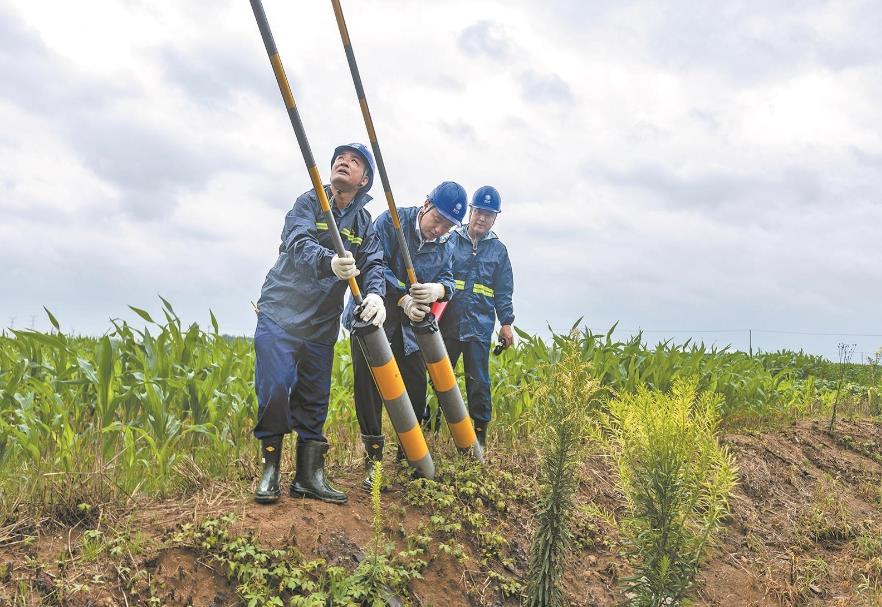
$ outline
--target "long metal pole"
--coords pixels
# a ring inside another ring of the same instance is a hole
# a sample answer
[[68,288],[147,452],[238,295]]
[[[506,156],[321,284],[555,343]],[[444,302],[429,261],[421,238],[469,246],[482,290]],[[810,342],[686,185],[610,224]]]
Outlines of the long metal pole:
[[[483,461],[483,449],[478,441],[435,318],[430,315],[422,322],[414,325],[415,336],[422,353],[442,410],[455,443],[459,449],[471,452],[476,459]],[[392,193],[385,166],[352,47],[351,42],[339,0],[331,0],[358,99],[385,193],[390,214],[395,227],[400,250],[405,262],[408,278],[411,284],[418,282]]]
[[[417,419],[389,344],[382,329],[370,325],[359,333],[358,342],[364,353],[373,377],[408,460],[422,477],[432,479],[434,475],[434,464],[419,423]],[[343,243],[320,177],[289,85],[260,0],[251,0],[251,5],[293,127],[316,194],[321,204],[337,255],[341,257],[344,253]],[[355,302],[362,304],[361,294],[355,278],[348,280]]]
[[382,154],[371,116],[343,14],[339,0],[331,0],[356,92],[384,191],[388,207],[396,232],[400,250],[404,259],[409,282],[413,284],[418,282],[412,262],[408,246],[401,225]]
[[[251,0],[251,5],[283,99],[314,189],[325,217],[332,239],[335,252],[341,258],[345,254],[344,246],[317,168],[302,122],[277,49],[272,35],[264,9],[260,0]],[[358,285],[354,277],[349,279],[348,283],[354,299],[357,304],[362,304],[362,296]]]

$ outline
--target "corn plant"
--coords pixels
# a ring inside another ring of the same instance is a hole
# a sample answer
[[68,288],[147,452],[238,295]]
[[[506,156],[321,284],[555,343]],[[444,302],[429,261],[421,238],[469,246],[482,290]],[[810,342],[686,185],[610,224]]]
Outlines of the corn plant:
[[[77,504],[124,498],[139,492],[156,495],[188,488],[201,475],[212,478],[237,477],[257,471],[258,445],[251,435],[257,408],[253,385],[254,353],[251,339],[224,336],[213,313],[209,313],[209,328],[183,323],[167,300],[160,298],[159,313],[131,307],[142,322],[140,326],[114,319],[107,334],[96,338],[65,334],[57,318],[47,310],[51,331],[15,330],[0,333],[0,513],[19,502],[77,514]],[[568,347],[580,363],[590,364],[592,376],[602,388],[592,398],[596,405],[613,394],[631,394],[642,388],[667,391],[682,377],[695,377],[699,390],[717,394],[720,418],[728,427],[828,414],[838,395],[866,402],[868,411],[876,411],[881,379],[871,365],[839,364],[800,353],[783,352],[751,356],[689,343],[645,343],[640,335],[618,340],[615,326],[603,334],[579,327],[581,319],[568,332],[545,339],[517,329],[519,344],[490,359],[495,432],[500,445],[519,446],[541,429],[535,390]],[[326,432],[332,445],[330,463],[349,465],[356,456],[359,431],[353,403],[352,365],[347,337],[336,343]],[[465,395],[462,366],[456,371]]]
[[130,495],[136,491],[160,493],[174,489],[184,481],[177,469],[187,459],[214,476],[229,474],[242,455],[254,451],[250,433],[255,412],[253,388],[253,351],[249,340],[221,337],[212,313],[213,332],[207,334],[194,325],[184,328],[168,301],[162,300],[165,322],[157,322],[144,310],[132,308],[148,324],[143,330],[115,320],[110,333],[97,339],[64,336],[55,317],[49,313],[54,332],[18,331],[0,337],[0,459],[0,484],[5,512],[11,505],[6,496],[17,496],[30,505],[76,513],[78,503],[96,503]]

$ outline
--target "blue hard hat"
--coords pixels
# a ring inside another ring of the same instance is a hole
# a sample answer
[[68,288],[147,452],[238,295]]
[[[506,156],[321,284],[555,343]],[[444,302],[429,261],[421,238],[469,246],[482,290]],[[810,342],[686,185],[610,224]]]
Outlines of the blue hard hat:
[[501,197],[498,191],[493,186],[482,186],[475,191],[472,198],[471,207],[491,211],[497,214],[501,212]]
[[338,156],[345,151],[350,151],[358,154],[364,158],[368,166],[368,183],[359,190],[365,192],[369,191],[372,185],[375,171],[375,164],[373,156],[370,150],[364,145],[360,143],[350,143],[336,147],[331,161],[332,165]]
[[427,200],[432,203],[441,215],[458,226],[462,225],[462,221],[465,216],[467,203],[467,195],[463,187],[458,183],[451,181],[445,181],[440,184],[431,191],[427,196]]

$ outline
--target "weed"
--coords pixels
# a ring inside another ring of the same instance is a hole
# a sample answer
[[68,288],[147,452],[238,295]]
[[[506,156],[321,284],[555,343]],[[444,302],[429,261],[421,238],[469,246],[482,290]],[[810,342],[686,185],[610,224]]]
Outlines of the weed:
[[840,371],[837,380],[835,394],[829,427],[829,431],[833,432],[836,420],[837,410],[840,400],[845,382],[846,372],[857,345],[855,344],[838,343],[839,369]]
[[728,512],[728,499],[736,481],[736,471],[731,456],[717,441],[719,397],[705,392],[697,396],[695,382],[678,381],[670,394],[642,389],[631,395],[623,395],[610,403],[610,419],[608,426],[611,447],[618,465],[621,489],[630,513],[620,526],[627,538],[629,551],[636,564],[636,576],[630,580],[635,605],[654,606],[679,604],[690,586],[706,548]]
[[556,607],[563,604],[563,594],[560,582],[566,557],[574,541],[572,522],[575,494],[578,488],[577,470],[582,460],[591,421],[592,403],[598,390],[598,383],[592,379],[593,370],[590,364],[582,360],[574,340],[563,345],[563,354],[558,362],[550,363],[539,373],[547,376],[547,381],[532,387],[540,418],[539,431],[540,442],[547,446],[542,454],[541,475],[542,488],[537,516],[537,529],[532,542],[526,592],[528,607]]
[[814,492],[812,501],[805,508],[798,519],[795,531],[796,544],[807,546],[814,543],[820,543],[833,546],[856,536],[860,530],[858,526],[854,525],[851,521],[850,513],[843,499],[841,490],[834,479],[828,477],[817,486]]

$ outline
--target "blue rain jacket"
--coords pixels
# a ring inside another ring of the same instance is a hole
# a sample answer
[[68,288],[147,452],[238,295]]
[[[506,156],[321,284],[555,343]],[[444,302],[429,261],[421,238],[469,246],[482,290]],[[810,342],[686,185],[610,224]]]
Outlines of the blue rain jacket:
[[[390,340],[399,330],[403,331],[403,341],[406,356],[419,350],[409,319],[398,305],[398,300],[407,293],[407,274],[404,259],[400,251],[397,234],[388,209],[377,217],[374,226],[384,252],[385,274],[385,304],[387,315],[384,326],[387,336]],[[421,282],[434,282],[442,284],[445,289],[445,295],[442,301],[450,298],[454,291],[452,266],[453,252],[447,245],[450,233],[430,242],[423,241],[416,225],[417,217],[421,207],[397,208],[401,224],[417,278]],[[354,305],[350,297],[344,316],[344,326],[351,328],[354,311]]]
[[462,341],[479,341],[490,344],[497,317],[501,325],[513,324],[514,316],[512,299],[514,287],[512,270],[507,249],[491,229],[475,246],[468,236],[466,224],[452,232],[447,245],[453,256],[453,270],[456,292],[443,314],[440,324],[444,338]]
[[[331,269],[331,260],[334,254],[331,235],[314,190],[310,190],[298,197],[293,207],[286,216],[277,261],[267,274],[258,303],[260,313],[265,314],[286,331],[304,340],[332,344],[337,340],[345,292],[349,282],[338,279]],[[370,214],[364,207],[372,198],[365,193],[361,193],[342,211],[332,204],[332,209],[345,249],[351,251],[361,272],[357,279],[363,296],[372,293],[385,296],[385,283],[382,247],[372,224]]]

